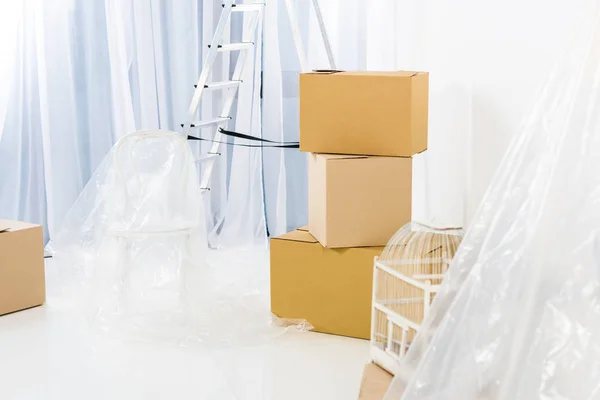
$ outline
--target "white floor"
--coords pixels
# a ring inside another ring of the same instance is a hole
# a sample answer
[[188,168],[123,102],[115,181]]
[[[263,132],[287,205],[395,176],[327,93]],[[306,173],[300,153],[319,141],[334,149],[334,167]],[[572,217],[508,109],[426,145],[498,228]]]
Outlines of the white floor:
[[[133,399],[223,399],[267,399],[284,400],[307,399],[318,400],[357,399],[363,365],[368,361],[368,343],[364,341],[314,333],[290,332],[276,340],[260,346],[211,349],[194,346],[184,347],[162,343],[121,342],[92,340],[83,334],[62,298],[49,294],[47,304],[41,307],[0,317],[0,400],[54,399],[58,400]],[[241,257],[247,262],[267,268],[266,251]],[[227,257],[213,253],[213,262],[225,262]]]

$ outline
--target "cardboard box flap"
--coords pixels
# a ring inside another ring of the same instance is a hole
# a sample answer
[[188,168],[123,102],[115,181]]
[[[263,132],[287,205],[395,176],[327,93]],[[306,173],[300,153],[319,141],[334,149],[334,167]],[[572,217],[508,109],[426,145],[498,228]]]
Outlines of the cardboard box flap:
[[304,225],[306,226],[303,226],[297,229],[297,230],[307,232],[309,231],[309,229],[308,225]]
[[423,73],[424,72],[410,71],[345,71],[340,73],[340,75],[364,76],[374,76],[395,77],[412,77]]
[[311,243],[317,243],[317,240],[307,231],[300,230],[296,230],[274,238],[274,240],[283,240],[300,242]]
[[[382,156],[372,155],[365,155],[343,154],[335,154],[317,153],[313,153],[318,155],[326,160],[345,159],[356,159],[373,158],[377,158]],[[398,156],[394,158],[399,158],[410,159],[413,157],[405,156]]]
[[322,69],[318,70],[314,70],[305,74],[312,75],[330,75],[337,74],[335,75],[354,76],[371,76],[404,77],[412,77],[418,75],[426,74],[426,72],[410,71],[351,71],[333,70]]
[[333,70],[321,69],[317,69],[319,70],[314,70],[308,73],[313,74],[323,74],[327,75],[339,73],[344,72],[340,70]]
[[335,154],[324,154],[318,153],[320,157],[324,158],[325,160],[346,159],[356,159],[369,158],[369,156],[365,155],[355,155]]
[[7,220],[0,219],[0,233],[6,233],[11,232],[28,229],[38,227],[39,225],[19,221]]

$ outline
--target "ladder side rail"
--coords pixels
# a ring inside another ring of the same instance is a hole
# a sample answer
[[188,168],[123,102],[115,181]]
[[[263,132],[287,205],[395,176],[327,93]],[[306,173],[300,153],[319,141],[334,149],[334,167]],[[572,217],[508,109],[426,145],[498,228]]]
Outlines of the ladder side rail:
[[[246,16],[248,19],[245,24],[243,32],[243,36],[248,35],[249,41],[254,40],[258,23],[262,20],[263,13],[259,11],[256,15]],[[233,106],[239,86],[238,87],[227,89],[222,110],[220,116],[228,116]],[[203,166],[202,178],[200,184],[201,189],[208,190],[208,186],[216,159],[211,157]],[[241,51],[238,57],[231,80],[241,80],[249,51]],[[217,125],[216,135],[213,138],[214,141],[211,147],[210,154],[218,154],[223,136],[219,128],[226,128],[230,120],[228,120]]]
[[296,12],[292,0],[285,0],[285,2],[287,13],[291,27],[294,41],[300,65],[301,72],[309,72],[310,68],[308,63],[300,29]]
[[337,67],[334,58],[331,44],[324,21],[320,5],[318,0],[312,0],[313,5],[321,34],[327,55],[330,67],[334,71]]
[[184,136],[187,137],[190,131],[190,125],[196,114],[200,103],[205,84],[206,84],[214,62],[218,53],[218,46],[222,40],[223,34],[231,15],[233,3],[234,0],[226,0],[223,4],[223,10],[221,15],[206,58],[203,64],[202,71],[200,76],[188,111],[187,122],[184,128]]

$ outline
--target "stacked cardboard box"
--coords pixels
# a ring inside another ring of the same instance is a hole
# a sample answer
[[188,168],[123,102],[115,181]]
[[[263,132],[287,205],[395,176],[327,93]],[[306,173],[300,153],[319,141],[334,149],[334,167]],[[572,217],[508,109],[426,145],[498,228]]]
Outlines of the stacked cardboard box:
[[327,71],[302,74],[300,78],[300,150],[310,153],[308,162],[309,184],[309,230],[302,229],[271,240],[271,311],[280,317],[305,319],[313,325],[316,331],[369,339],[370,333],[373,259],[397,230],[411,220],[412,176],[412,156],[425,150],[427,145],[428,95],[428,73],[404,71],[388,72],[351,72]]
[[41,226],[18,221],[0,220],[0,315],[6,314],[41,305],[45,300],[45,283],[43,231]]

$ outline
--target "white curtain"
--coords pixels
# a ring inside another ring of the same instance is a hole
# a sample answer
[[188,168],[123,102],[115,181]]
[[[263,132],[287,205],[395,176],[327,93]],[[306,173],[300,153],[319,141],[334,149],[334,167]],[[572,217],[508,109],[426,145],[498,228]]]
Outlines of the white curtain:
[[[436,225],[466,226],[478,205],[513,135],[517,133],[522,120],[531,107],[544,78],[567,41],[586,0],[567,2],[556,0],[505,1],[493,3],[470,0],[445,1],[441,0],[319,0],[339,68],[380,70],[401,69],[430,71],[429,150],[415,157],[413,205],[413,218]],[[275,0],[280,12],[271,11],[271,26],[264,29],[274,37],[265,36],[265,72],[271,78],[265,84],[263,125],[265,136],[297,138],[298,114],[297,73],[299,69],[282,1]],[[267,191],[267,216],[271,230],[280,231],[286,227],[272,224],[268,217],[281,222],[287,217],[288,226],[305,219],[305,161],[303,157],[282,153],[269,157],[270,169],[265,171],[265,179],[271,182],[280,181],[277,191]],[[311,68],[327,68],[327,61],[310,0],[295,0],[308,51]]]
[[[271,0],[267,5],[265,16],[263,67],[264,71],[263,94],[262,132],[264,138],[277,141],[297,141],[299,137],[298,88],[298,77],[300,66],[285,5],[283,0]],[[270,149],[265,149],[263,153],[265,208],[267,225],[270,235],[275,236],[308,223],[307,187],[307,172],[306,155],[297,151]],[[308,45],[309,2],[298,2],[295,9],[300,24],[303,28],[304,42]]]
[[[265,245],[267,235],[265,221],[262,169],[263,149],[252,147],[230,146],[221,146],[221,156],[218,160],[218,167],[212,179],[211,190],[207,198],[209,214],[213,219],[208,241],[215,247]],[[225,40],[229,42],[251,41],[256,44],[253,51],[248,54],[242,76],[243,83],[240,87],[234,110],[231,114],[234,118],[229,127],[239,132],[261,137],[261,104],[262,38],[263,24],[261,18],[253,35],[248,25],[250,14],[241,15],[236,13],[232,15]],[[203,48],[207,49],[222,10],[221,1],[204,0],[203,36]],[[209,81],[221,81],[230,79],[237,60],[238,53],[225,54],[216,60],[215,71]],[[221,115],[223,92],[204,95],[202,117],[208,119]],[[246,145],[257,145],[244,140],[235,139],[234,143]],[[206,128],[201,136],[209,139],[213,132]],[[212,143],[203,143],[201,151],[206,152]]]
[[[10,93],[10,83],[13,82],[15,63],[15,54],[17,42],[17,37],[18,21],[20,20],[22,9],[21,5],[16,2],[6,1],[0,3],[0,39],[0,56],[0,126],[3,126]],[[2,137],[2,129],[0,129],[0,141]]]
[[[90,1],[76,0],[1,2],[0,85],[0,217],[22,219],[44,224],[48,238],[60,226],[61,220],[110,146],[123,134],[138,129],[162,128],[179,131],[222,7],[220,1],[116,0]],[[414,158],[414,218],[440,225],[463,225],[468,223],[507,145],[533,101],[537,90],[576,21],[584,0],[570,2],[534,0],[522,4],[518,0],[483,5],[474,0],[460,0],[450,3],[439,0],[320,0],[339,69],[411,69],[431,71],[429,151]],[[206,200],[211,245],[226,246],[265,243],[267,232],[273,236],[307,223],[307,180],[305,155],[297,151],[223,146],[212,178],[211,191]],[[268,0],[263,28],[254,39],[258,45],[251,58],[255,68],[247,68],[231,128],[273,140],[298,140],[298,79],[299,65],[283,0]],[[328,66],[310,0],[293,0],[312,69]],[[235,54],[218,58],[211,80],[227,80],[236,58]],[[206,96],[202,104],[203,118],[220,114],[221,93]],[[241,22],[236,15],[224,39],[233,41],[242,39]],[[207,152],[210,142],[193,142],[196,153]],[[205,130],[195,133],[207,138],[213,133]]]
[[[143,129],[181,130],[200,71],[222,9],[220,0],[171,0],[25,0],[21,2],[0,2],[0,21],[8,22],[1,27],[0,56],[4,57],[0,71],[0,218],[21,219],[43,224],[47,240],[59,228],[63,218],[95,169],[116,140],[128,132]],[[261,149],[222,146],[206,201],[211,245],[215,246],[266,243]],[[260,135],[261,25],[257,36],[245,38],[259,44],[249,58],[256,68],[247,68],[231,128]],[[211,81],[227,80],[232,70],[236,55],[218,57]],[[221,110],[221,93],[206,96],[202,104],[202,117],[217,116]],[[224,40],[241,40],[242,21],[235,15]],[[190,142],[197,154],[208,151],[211,142]],[[211,139],[213,131],[205,130],[194,134]]]

